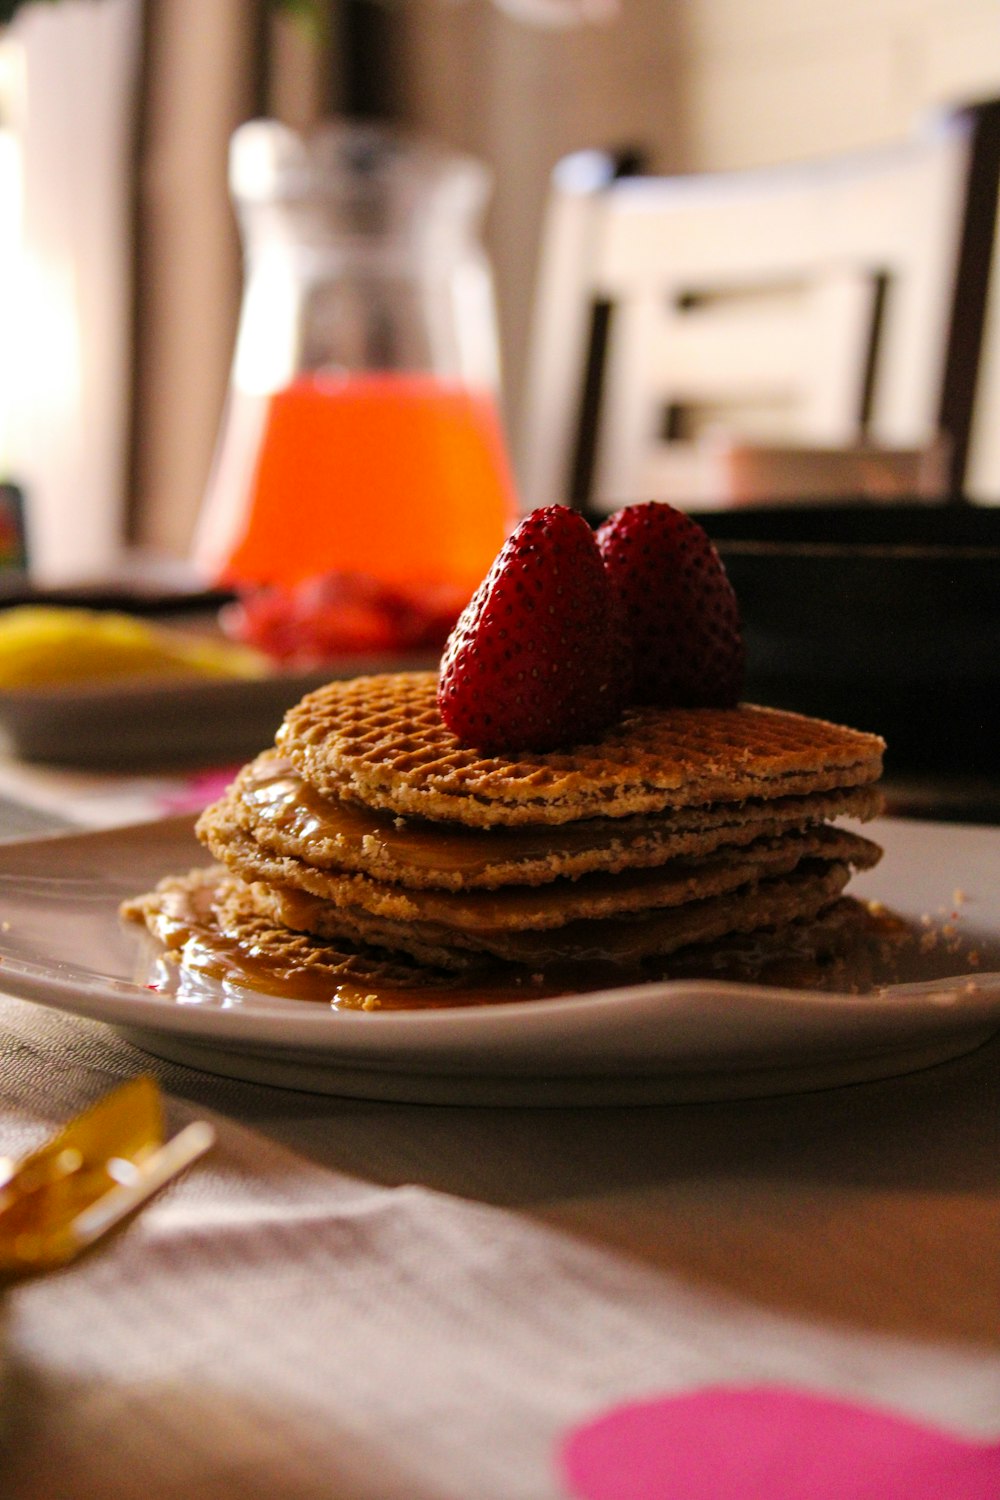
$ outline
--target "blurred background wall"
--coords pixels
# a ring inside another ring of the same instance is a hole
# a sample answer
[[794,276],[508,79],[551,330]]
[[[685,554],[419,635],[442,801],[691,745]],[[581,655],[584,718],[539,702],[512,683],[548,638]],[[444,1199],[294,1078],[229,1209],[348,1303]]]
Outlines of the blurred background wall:
[[[28,5],[11,30],[28,42],[28,74],[38,77],[55,28],[78,28],[62,49],[108,48],[109,6],[119,18],[112,86],[96,66],[89,93],[77,77],[79,119],[96,109],[99,89],[121,105],[108,113],[105,145],[63,131],[64,179],[105,181],[103,223],[118,248],[104,263],[117,283],[120,308],[112,317],[125,384],[117,409],[126,434],[116,475],[104,478],[109,516],[123,516],[131,540],[182,556],[188,545],[209,467],[225,389],[240,291],[239,249],[226,184],[226,146],[233,127],[256,114],[270,114],[300,127],[329,112],[387,115],[479,155],[493,167],[496,183],[487,236],[497,275],[508,422],[515,435],[541,215],[551,168],[564,153],[588,145],[639,152],[652,171],[684,171],[774,162],[890,140],[908,133],[920,111],[935,104],[1000,95],[1000,10],[995,0],[741,0],[620,0],[615,14],[576,24],[574,0],[545,0],[541,25],[524,0],[315,0],[304,20],[292,0],[279,7],[265,0],[62,0],[60,6]],[[977,462],[982,476],[1000,476],[1000,422],[978,433]],[[986,380],[1000,412],[1000,320],[995,316]],[[1000,480],[986,480],[982,498],[1000,500]],[[38,138],[40,109],[27,116]]]

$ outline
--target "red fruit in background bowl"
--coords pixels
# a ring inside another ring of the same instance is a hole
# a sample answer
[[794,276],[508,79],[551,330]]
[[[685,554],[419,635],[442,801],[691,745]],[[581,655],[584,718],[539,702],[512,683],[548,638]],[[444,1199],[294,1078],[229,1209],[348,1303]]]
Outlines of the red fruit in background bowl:
[[444,649],[438,687],[438,704],[444,722],[462,743],[485,751],[548,750],[592,739],[619,717],[626,698],[628,677],[616,602],[592,529],[579,514],[561,505],[538,509],[525,517],[501,549],[488,574],[459,619]]
[[738,603],[716,549],[704,529],[683,513],[664,502],[650,502],[622,508],[599,527],[596,539],[621,610],[624,628],[632,646],[633,701],[668,706],[733,706],[739,700],[743,684],[745,657]]
[[287,666],[303,669],[351,655],[377,655],[441,649],[466,600],[450,585],[391,586],[368,575],[333,570],[290,586],[272,585],[247,590],[220,610],[220,625],[232,639],[254,646]]

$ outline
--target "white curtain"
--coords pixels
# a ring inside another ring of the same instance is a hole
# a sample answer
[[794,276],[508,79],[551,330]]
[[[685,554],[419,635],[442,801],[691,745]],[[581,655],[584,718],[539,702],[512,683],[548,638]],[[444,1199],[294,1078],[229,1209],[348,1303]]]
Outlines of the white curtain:
[[131,300],[130,252],[132,123],[140,41],[141,0],[64,0],[58,7],[30,6],[13,23],[7,40],[8,122],[20,156],[21,202],[6,209],[20,218],[20,256],[7,287],[1,358],[6,364],[3,384],[10,397],[5,456],[9,473],[25,487],[30,562],[39,582],[58,582],[104,571],[119,548],[125,503],[125,460],[129,412]]

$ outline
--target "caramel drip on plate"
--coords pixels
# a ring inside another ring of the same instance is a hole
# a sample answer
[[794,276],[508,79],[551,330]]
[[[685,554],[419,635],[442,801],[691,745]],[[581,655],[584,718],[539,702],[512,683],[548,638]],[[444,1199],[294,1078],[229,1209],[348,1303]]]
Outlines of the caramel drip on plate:
[[501,1004],[611,988],[640,981],[648,976],[608,964],[564,965],[540,975],[508,965],[485,966],[470,980],[447,977],[408,987],[361,978],[334,980],[316,968],[282,966],[209,925],[160,914],[149,922],[155,937],[177,960],[175,992],[182,1000],[204,995],[204,981],[211,981],[227,992],[243,990],[289,999],[323,1004],[335,1009],[418,1009]]
[[413,968],[411,984],[394,983],[379,974],[378,969],[391,969],[389,962],[380,966],[377,955],[346,957],[344,977],[332,975],[330,964],[282,963],[252,941],[225,931],[210,886],[176,888],[161,896],[157,911],[146,911],[145,923],[161,949],[154,957],[155,989],[168,988],[181,1000],[196,1001],[206,998],[206,983],[233,997],[244,991],[327,1005],[335,1009],[408,1009],[500,1004],[617,987],[649,978],[642,970],[604,961],[568,962],[551,967],[543,974],[510,964],[486,963],[468,977]]
[[245,991],[325,1005],[335,1010],[417,1009],[493,1005],[584,993],[665,979],[704,979],[779,985],[791,988],[861,991],[898,978],[897,957],[912,935],[901,919],[881,910],[877,915],[857,901],[844,897],[817,922],[794,924],[781,932],[757,933],[704,947],[687,949],[669,959],[625,966],[600,959],[554,965],[540,972],[498,962],[460,976],[414,971],[414,983],[404,985],[378,976],[377,967],[365,974],[366,955],[357,954],[355,971],[334,977],[328,965],[280,964],[254,945],[222,930],[210,887],[195,891],[175,891],[145,920],[159,947],[151,966],[155,989],[169,990],[180,1002],[238,1002]]

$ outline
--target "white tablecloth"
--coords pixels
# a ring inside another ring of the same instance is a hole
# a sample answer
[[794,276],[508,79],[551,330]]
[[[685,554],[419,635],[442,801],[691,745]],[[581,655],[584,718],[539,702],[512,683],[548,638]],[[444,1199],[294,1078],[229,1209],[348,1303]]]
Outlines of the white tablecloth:
[[457,1109],[341,1101],[222,1080],[147,1058],[105,1028],[0,997],[0,1150],[22,1152],[120,1080],[148,1070],[167,1090],[172,1128],[206,1114],[219,1126],[218,1146],[109,1244],[73,1268],[7,1293],[2,1496],[18,1500],[558,1500],[569,1495],[557,1459],[566,1428],[620,1400],[720,1383],[778,1383],[865,1400],[972,1437],[1000,1437],[998,1098],[1000,1043],[914,1077],[817,1094],[737,1104],[593,1110]]

